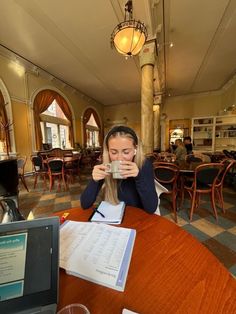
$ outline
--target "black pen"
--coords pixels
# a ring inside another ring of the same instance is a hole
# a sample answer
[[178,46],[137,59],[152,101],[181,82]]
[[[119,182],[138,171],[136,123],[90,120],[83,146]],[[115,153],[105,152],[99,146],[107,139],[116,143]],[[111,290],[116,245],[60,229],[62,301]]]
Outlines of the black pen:
[[99,214],[104,218],[105,218],[105,215],[97,209],[95,207],[95,212],[97,212]]

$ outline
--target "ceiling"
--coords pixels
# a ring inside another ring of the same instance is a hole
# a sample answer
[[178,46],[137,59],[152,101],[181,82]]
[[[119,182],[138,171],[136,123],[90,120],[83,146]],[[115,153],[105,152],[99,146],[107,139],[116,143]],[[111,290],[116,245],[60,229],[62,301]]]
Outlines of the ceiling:
[[[141,75],[138,56],[127,60],[110,47],[110,36],[115,26],[124,19],[124,8],[126,0],[1,0],[0,23],[0,53],[6,51],[5,47],[36,65],[40,71],[42,69],[88,96],[105,105],[117,104],[140,101]],[[231,0],[133,0],[134,18],[140,20],[146,24],[149,35],[148,40],[156,39],[158,55],[155,71],[155,92],[171,96],[218,90],[230,79],[234,76],[236,69],[236,0]],[[171,49],[170,43],[175,44]]]

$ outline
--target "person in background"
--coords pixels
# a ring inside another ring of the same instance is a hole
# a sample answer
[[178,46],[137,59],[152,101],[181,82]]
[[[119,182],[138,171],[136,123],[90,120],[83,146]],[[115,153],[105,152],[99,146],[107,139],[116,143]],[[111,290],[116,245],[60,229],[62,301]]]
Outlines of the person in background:
[[[144,157],[141,142],[134,131],[130,128],[126,126],[114,126],[105,137],[103,147],[103,151],[102,164],[95,165],[92,172],[92,178],[88,185],[83,192],[80,199],[82,208],[87,209],[93,205],[102,187],[103,187],[104,200],[117,205],[120,201],[124,201],[127,206],[132,206],[140,208],[149,213],[153,213],[156,211],[158,203],[158,197],[155,188],[153,167],[151,161]],[[120,173],[123,179],[113,179],[111,173],[107,172],[107,165],[105,164],[117,160],[121,160]]]
[[186,136],[185,138],[184,136],[184,144],[187,151],[187,154],[192,154],[193,148],[191,141],[191,137],[190,136]]
[[185,161],[185,158],[187,154],[187,151],[182,140],[180,139],[176,139],[175,142],[175,144],[177,147],[174,152],[174,153],[176,156],[176,161],[178,162]]

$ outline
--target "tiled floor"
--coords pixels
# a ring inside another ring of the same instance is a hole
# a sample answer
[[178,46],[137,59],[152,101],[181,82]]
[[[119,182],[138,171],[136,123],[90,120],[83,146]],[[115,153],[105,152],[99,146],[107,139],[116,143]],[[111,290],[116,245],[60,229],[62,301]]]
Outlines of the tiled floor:
[[[184,203],[183,207],[178,213],[178,225],[190,233],[206,246],[225,266],[236,277],[236,191],[226,187],[224,194],[226,213],[224,215],[220,209],[218,210],[219,216],[218,224],[212,214],[211,207],[207,197],[201,202],[199,207],[193,217],[193,221],[190,225],[189,221],[188,210],[190,204],[188,200]],[[33,177],[27,177],[26,179],[30,192],[28,193],[20,184],[19,206],[22,212],[26,218],[31,211],[35,217],[46,216],[54,212],[80,206],[80,195],[87,183],[90,176],[89,170],[87,173],[81,173],[79,183],[78,179],[74,184],[70,184],[69,190],[65,192],[63,191],[57,192],[56,188],[51,192],[43,191],[43,182],[39,181],[35,191],[33,188]],[[162,197],[160,206],[161,214],[173,222],[173,217],[170,211],[170,202]]]

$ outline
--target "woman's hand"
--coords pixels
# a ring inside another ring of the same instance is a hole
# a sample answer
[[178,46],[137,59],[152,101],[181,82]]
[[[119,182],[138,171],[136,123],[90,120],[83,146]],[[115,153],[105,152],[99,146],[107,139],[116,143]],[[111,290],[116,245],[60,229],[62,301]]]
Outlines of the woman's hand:
[[136,163],[135,162],[127,161],[122,161],[122,162],[119,167],[121,176],[125,179],[129,177],[137,177],[138,173],[139,173],[139,169]]
[[105,177],[110,175],[110,173],[106,172],[107,168],[104,164],[98,164],[100,165],[95,165],[92,172],[92,177],[94,181],[98,181],[104,179]]

